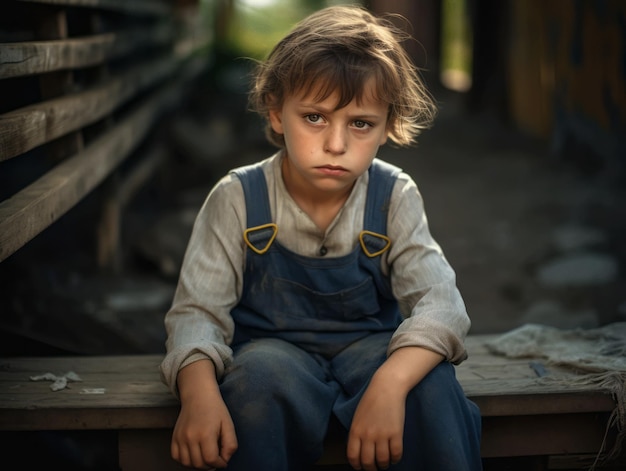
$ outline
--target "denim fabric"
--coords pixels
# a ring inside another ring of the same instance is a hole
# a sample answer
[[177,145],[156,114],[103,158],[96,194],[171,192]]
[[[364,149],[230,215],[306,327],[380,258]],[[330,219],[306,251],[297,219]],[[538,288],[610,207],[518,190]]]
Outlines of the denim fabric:
[[[347,431],[356,407],[375,370],[384,362],[390,333],[383,332],[358,340],[331,359],[309,353],[286,341],[274,338],[256,339],[235,347],[234,365],[221,382],[221,392],[230,410],[237,432],[239,447],[228,465],[228,470],[253,470],[292,471],[305,470],[318,460],[323,451],[323,442],[331,415],[335,414]],[[407,396],[403,459],[387,469],[397,471],[478,471],[482,469],[480,452],[481,418],[477,406],[466,398],[456,378],[453,365],[445,361],[428,374]]]
[[[222,394],[234,420],[240,447],[229,463],[228,470],[251,470],[292,471],[305,470],[321,456],[324,437],[332,413],[348,430],[356,407],[374,372],[385,361],[388,344],[401,319],[397,303],[391,293],[388,279],[382,274],[378,257],[368,257],[360,245],[350,254],[340,257],[319,258],[303,257],[274,242],[262,255],[248,249],[242,300],[232,313],[235,322],[234,359],[220,385]],[[454,375],[454,366],[442,362],[408,395],[405,431],[405,458],[391,469],[399,470],[458,471],[480,469],[480,415],[475,405],[466,399]],[[391,166],[372,166],[363,228],[380,235],[386,233],[387,207],[396,172]],[[263,172],[239,172],[247,203],[248,229],[272,223]],[[255,247],[265,247],[273,232],[262,228],[253,236]],[[367,248],[370,253],[376,252],[380,241],[375,237]]]
[[[235,322],[234,345],[252,338],[269,337],[283,338],[308,351],[331,357],[356,340],[374,332],[395,330],[401,322],[401,315],[387,278],[381,273],[379,257],[369,257],[358,243],[351,253],[341,257],[315,258],[302,256],[289,250],[275,240],[265,253],[260,254],[247,250],[242,298],[231,313]],[[242,182],[246,199],[248,228],[263,227],[250,235],[255,247],[265,247],[272,234],[264,225],[272,222],[264,175],[259,167],[239,170],[237,174]],[[400,170],[387,164],[377,163],[370,168],[370,181],[363,226],[369,232],[384,235],[386,231],[387,211],[395,177]],[[378,253],[380,238],[372,237],[365,240],[370,253]]]

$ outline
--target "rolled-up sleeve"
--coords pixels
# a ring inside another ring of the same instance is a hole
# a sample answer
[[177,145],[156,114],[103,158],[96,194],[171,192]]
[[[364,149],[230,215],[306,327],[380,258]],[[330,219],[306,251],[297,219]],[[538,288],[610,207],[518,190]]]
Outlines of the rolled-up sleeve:
[[185,254],[177,287],[171,307],[165,315],[166,343],[166,354],[160,366],[161,378],[174,395],[178,394],[176,383],[178,370],[194,361],[209,358],[214,364],[219,378],[232,360],[232,351],[229,346],[234,334],[234,324],[230,312],[241,295],[242,285],[244,248],[241,235],[245,225],[245,207],[241,185],[237,178],[229,175],[220,180],[207,197],[196,218]]
[[433,239],[429,228],[422,197],[414,181],[407,174],[401,174],[394,187],[388,221],[388,234],[393,242],[387,259],[394,295],[398,300],[404,319],[394,334],[389,345],[388,354],[402,347],[411,346],[419,346],[441,354],[450,362],[458,364],[468,357],[463,343],[471,324],[464,302],[456,284],[456,274],[446,259],[439,244]]

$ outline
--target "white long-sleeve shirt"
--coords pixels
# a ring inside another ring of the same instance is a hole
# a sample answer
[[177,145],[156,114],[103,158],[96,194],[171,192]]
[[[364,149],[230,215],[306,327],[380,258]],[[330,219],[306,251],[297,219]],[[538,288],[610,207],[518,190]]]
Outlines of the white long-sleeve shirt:
[[[228,345],[233,339],[234,323],[229,311],[238,303],[242,292],[246,247],[242,236],[246,227],[246,208],[242,185],[236,176],[227,173],[211,190],[197,216],[187,248],[172,306],[165,316],[166,340],[166,355],[160,367],[163,381],[177,395],[176,378],[181,368],[199,359],[210,358],[215,365],[220,377],[232,359],[232,351]],[[456,285],[456,278],[441,249],[430,233],[421,195],[413,179],[403,171],[395,182],[388,214],[387,235],[391,240],[391,248],[381,256],[382,272],[390,276],[392,288],[404,319],[393,335],[388,348],[388,354],[404,346],[420,346],[441,354],[450,362],[458,364],[468,356],[463,343],[471,324],[464,303]],[[368,172],[358,178],[347,201],[325,232],[320,230],[304,211],[300,209],[286,190],[281,173],[282,151],[256,164],[262,166],[267,182],[271,214],[278,227],[277,240],[290,250],[307,257],[320,257],[320,247],[326,247],[325,257],[338,257],[350,253],[358,243],[358,236],[362,228],[368,181]]]

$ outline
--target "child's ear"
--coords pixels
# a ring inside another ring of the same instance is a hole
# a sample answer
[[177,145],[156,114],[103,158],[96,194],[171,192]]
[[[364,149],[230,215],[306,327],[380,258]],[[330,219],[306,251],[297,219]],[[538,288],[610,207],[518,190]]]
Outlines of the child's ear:
[[381,138],[381,140],[379,144],[381,146],[385,144],[387,142],[389,134],[389,131],[388,131],[384,133],[384,134]]
[[272,129],[278,134],[284,134],[282,120],[282,110],[279,108],[274,108],[269,110],[269,119]]
[[275,133],[280,134],[284,134],[283,127],[283,115],[281,106],[276,106],[276,102],[277,101],[273,100],[275,105],[270,108],[269,113],[270,124]]

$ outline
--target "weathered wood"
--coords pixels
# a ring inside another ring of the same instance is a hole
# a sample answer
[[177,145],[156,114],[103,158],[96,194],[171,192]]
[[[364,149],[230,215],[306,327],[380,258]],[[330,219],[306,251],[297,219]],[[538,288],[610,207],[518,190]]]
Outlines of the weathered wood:
[[[145,355],[6,358],[0,361],[0,430],[118,430],[120,467],[125,471],[141,471],[150,463],[150,469],[161,471],[177,471],[181,468],[169,457],[169,443],[179,408],[179,403],[161,381],[158,370],[162,354]],[[525,360],[512,360],[490,354],[483,345],[491,336],[470,336],[466,342],[471,357],[457,368],[459,380],[469,398],[479,404],[483,418],[483,439],[480,450],[483,457],[531,456],[599,452],[605,434],[609,416],[615,404],[603,389],[568,385],[558,382],[537,382]],[[344,433],[333,427],[329,431],[324,454],[318,465],[346,464]],[[62,374],[70,371],[77,373],[82,380],[56,392],[51,390],[49,382],[32,382],[29,377],[45,373]],[[561,375],[576,375],[568,370],[550,368],[551,372]]]
[[[53,99],[66,94],[76,86],[74,71],[70,70],[62,70],[48,74],[40,75],[38,79],[40,92],[42,101]],[[64,40],[68,38],[69,27],[67,15],[67,11],[63,10],[59,10],[47,15],[38,22],[38,34],[47,39],[60,40]],[[80,129],[65,135],[51,143],[48,150],[49,159],[53,161],[59,161],[78,152],[84,148],[84,140]]]
[[563,414],[530,415],[511,417],[489,417],[483,420],[483,436],[481,446],[481,455],[492,457],[550,455],[575,453],[598,452],[601,447],[606,428],[609,413]]
[[136,355],[130,356],[122,355],[104,356],[106,357],[73,355],[67,357],[63,356],[39,357],[12,357],[0,359],[0,381],[7,380],[19,380],[28,381],[29,376],[41,373],[44,369],[54,373],[64,373],[72,370],[86,372],[94,375],[129,376],[146,374],[153,379],[159,361],[160,355]]
[[[144,407],[148,408],[175,407],[177,403],[160,380],[157,369],[163,355],[149,355],[90,357],[7,358],[0,362],[0,405],[3,409],[32,410],[42,407],[46,409],[98,408]],[[568,414],[608,413],[616,406],[608,393],[596,386],[569,385],[561,383],[538,383],[532,378],[523,377],[526,373],[516,360],[509,360],[483,352],[480,356],[473,353],[471,359],[457,368],[459,380],[468,396],[476,402],[494,403],[485,410],[481,408],[483,416],[525,416]],[[70,388],[51,393],[48,382],[30,382],[30,376],[46,373],[61,374],[72,371],[81,376],[82,382],[70,383]],[[495,364],[500,363],[503,379],[499,381],[487,381],[487,386],[480,386],[485,380],[479,376],[463,374],[468,370],[478,368],[473,363],[483,364],[495,374],[492,365],[487,365],[490,357]],[[484,336],[468,339],[468,348],[474,352],[480,348]],[[84,390],[106,390],[105,394],[85,394]],[[512,372],[517,371],[521,378],[512,378]]]
[[[158,369],[162,354],[147,355],[85,357],[8,358],[0,361],[0,430],[118,430],[120,465],[124,471],[145,470],[145,464],[157,460],[151,470],[179,470],[178,465],[169,458],[169,442],[180,404],[160,380]],[[606,392],[598,388],[568,386],[561,383],[537,382],[525,360],[512,360],[490,354],[483,346],[489,336],[469,336],[467,343],[471,358],[457,368],[459,379],[469,398],[479,404],[483,418],[483,440],[480,448],[483,457],[530,456],[578,453],[597,453],[600,449],[610,414],[615,405]],[[346,463],[343,433],[331,428],[320,465]],[[48,382],[32,382],[30,376],[50,372],[58,375],[70,371],[80,374],[83,382],[70,383],[70,387],[53,393]],[[559,368],[559,375],[576,374]]]
[[[472,383],[466,384],[467,394],[479,407],[483,416],[507,416],[553,414],[572,412],[578,413],[602,411],[611,411],[615,406],[615,402],[609,392],[602,392],[593,387],[585,387],[586,391],[581,391],[578,387],[563,393],[567,388],[561,385],[560,392],[541,391],[528,389],[525,382],[503,381],[498,383],[493,383],[494,389],[488,390],[489,386],[485,383],[484,388],[487,393],[480,394]],[[504,390],[510,391],[504,395],[500,393]],[[521,394],[515,394],[511,391],[517,391]],[[506,384],[506,389],[502,387]]]
[[98,265],[102,268],[107,268],[116,271],[120,271],[122,267],[121,258],[121,222],[123,210],[132,198],[151,177],[166,158],[166,150],[161,146],[153,146],[142,157],[140,162],[126,175],[122,177],[121,181],[112,182],[110,190],[103,203],[102,216],[97,229],[97,253]]
[[190,62],[177,81],[156,92],[137,109],[115,127],[97,139],[86,149],[56,166],[38,180],[0,204],[0,261],[4,260],[65,213],[96,186],[133,151],[147,133],[151,125],[160,115],[161,109],[175,104],[185,90],[182,84],[198,73],[198,69],[202,69],[206,63],[201,57]]
[[[609,411],[615,407],[614,399],[608,391],[602,393],[595,384],[567,384],[567,378],[576,378],[576,373],[563,368],[547,367],[548,375],[540,379],[530,366],[530,362],[537,359],[513,359],[491,354],[484,344],[490,336],[478,335],[468,337],[467,346],[470,357],[457,368],[457,376],[467,394],[480,406],[483,416],[507,416],[533,414],[551,414],[571,412],[586,412]],[[560,377],[564,381],[555,381]]]
[[131,403],[122,408],[94,408],[91,402],[88,407],[83,408],[59,409],[19,410],[15,409],[0,410],[0,430],[23,431],[68,430],[97,430],[156,429],[172,429],[177,416],[177,409],[170,407],[164,409],[140,407]]
[[[209,51],[202,55],[197,53],[209,45],[212,36],[198,20],[198,8],[182,2],[162,0],[20,0],[9,3],[8,14],[17,13],[31,31],[7,35],[7,40],[28,41],[0,43],[0,80],[21,92],[6,103],[0,118],[0,162],[16,157],[45,144],[40,155],[51,168],[38,179],[0,203],[0,262],[8,257],[68,211],[108,177],[135,151],[167,109],[173,109],[188,92],[189,82],[208,67]],[[158,357],[131,356],[124,357],[56,357],[0,360],[0,430],[21,432],[99,430],[171,430],[178,413],[178,402],[158,379]],[[152,174],[164,155],[152,152],[133,171],[123,173],[119,187],[110,179],[113,192],[108,199],[118,219],[122,209]],[[73,371],[81,375],[82,381],[70,383],[62,390],[52,392],[49,381],[32,381],[31,377],[54,371],[58,375]],[[138,469],[148,469],[137,462]]]
[[173,28],[166,25],[158,25],[153,27],[84,37],[50,41],[38,41],[15,43],[0,43],[0,79],[52,72],[58,70],[83,68],[97,65],[109,60],[137,51],[149,45],[153,47],[167,44],[174,41]]
[[129,14],[151,15],[164,16],[172,13],[172,6],[173,2],[168,2],[165,0],[135,0],[131,1],[123,0],[17,0],[24,2],[79,7],[99,8],[104,10],[119,11]]
[[42,102],[0,115],[0,161],[17,156],[43,144],[93,123],[106,116],[141,91],[175,73],[180,64],[167,56],[142,65],[89,90]]

